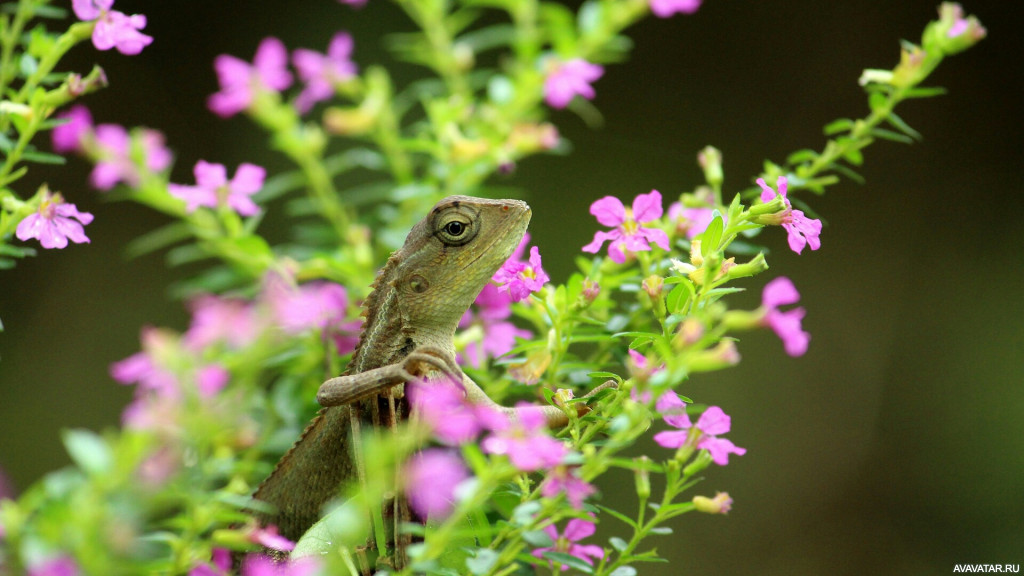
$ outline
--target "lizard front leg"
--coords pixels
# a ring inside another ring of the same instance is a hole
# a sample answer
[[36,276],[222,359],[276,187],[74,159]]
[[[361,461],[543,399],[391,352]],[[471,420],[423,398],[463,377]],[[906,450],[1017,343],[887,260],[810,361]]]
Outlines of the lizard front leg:
[[354,374],[340,376],[325,381],[320,387],[317,394],[317,402],[324,407],[349,404],[382,393],[386,390],[397,385],[407,383],[431,371],[439,371],[452,380],[457,382],[461,380],[463,375],[458,365],[441,350],[430,346],[423,346],[414,350],[400,362]]
[[[569,420],[565,411],[558,407],[550,405],[519,407],[507,407],[497,403],[488,396],[470,377],[463,374],[462,385],[468,401],[474,404],[486,406],[502,413],[511,418],[518,418],[522,411],[537,411],[543,415],[549,428],[559,428],[568,424]],[[602,391],[617,386],[615,380],[609,380],[589,392],[580,398],[587,400],[593,397]],[[577,415],[582,416],[591,410],[586,402],[575,403]]]

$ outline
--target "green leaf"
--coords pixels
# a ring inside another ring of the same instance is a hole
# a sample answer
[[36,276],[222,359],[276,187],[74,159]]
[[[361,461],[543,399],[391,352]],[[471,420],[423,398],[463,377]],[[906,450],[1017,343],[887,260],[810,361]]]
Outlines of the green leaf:
[[947,94],[947,89],[940,87],[917,87],[912,89],[911,89],[904,93],[904,97],[909,98],[928,98]]
[[911,127],[903,120],[893,112],[891,112],[886,119],[888,123],[901,132],[916,140],[922,140],[922,135]]
[[58,165],[62,165],[66,163],[66,159],[62,156],[55,154],[43,152],[27,150],[22,154],[22,158],[24,161],[45,164]]
[[828,123],[823,129],[824,134],[828,136],[847,131],[853,128],[854,124],[853,120],[846,118],[841,118]]
[[549,547],[554,545],[554,541],[548,533],[542,530],[533,530],[535,531],[524,532],[522,535],[522,539],[531,545],[538,548]]
[[94,432],[83,429],[71,429],[62,431],[63,443],[71,458],[79,468],[91,475],[100,475],[109,472],[113,467],[114,459],[110,448],[104,440]]
[[873,136],[887,140],[908,144],[914,143],[914,139],[900,133],[880,128],[873,128],[870,132],[872,136]]
[[38,62],[34,57],[27,53],[23,53],[19,61],[19,71],[23,77],[28,77],[35,73],[38,69]]
[[633,528],[637,528],[637,525],[635,521],[621,513],[613,509],[597,504],[595,504],[599,509],[621,521],[629,526]]
[[593,567],[582,559],[567,553],[552,551],[547,551],[542,554],[543,558],[569,567],[585,574],[593,574]]
[[722,234],[724,230],[724,222],[720,213],[715,210],[711,221],[705,231],[700,235],[701,241],[701,253],[704,258],[708,258],[713,252],[717,251],[722,238]]
[[542,506],[540,502],[536,501],[528,501],[522,503],[513,510],[511,522],[521,526],[525,526],[532,523],[536,514],[541,510]]
[[321,555],[331,553],[342,546],[354,546],[364,542],[369,530],[367,514],[353,502],[349,500],[330,511],[301,536],[291,554],[291,558]]
[[869,95],[868,104],[869,102],[869,107],[874,113],[884,109],[888,106],[888,96],[881,92],[873,92]]
[[803,162],[810,162],[815,160],[820,155],[815,150],[809,149],[801,149],[790,154],[787,158],[787,163],[792,165],[799,164]]
[[588,372],[587,376],[591,378],[614,379],[618,382],[622,381],[621,377],[615,373],[603,371],[597,371],[593,372]]
[[465,562],[471,573],[479,576],[489,573],[499,558],[499,554],[496,550],[488,549],[477,549],[475,552],[475,557],[467,558]]
[[636,576],[637,570],[630,566],[621,566],[612,571],[609,576]]
[[681,310],[688,300],[691,300],[695,294],[693,285],[689,280],[685,280],[678,283],[669,293],[666,299],[666,305],[670,314],[675,313]]
[[627,542],[622,539],[618,537],[610,537],[609,541],[611,545],[616,551],[621,552],[625,550],[628,546]]

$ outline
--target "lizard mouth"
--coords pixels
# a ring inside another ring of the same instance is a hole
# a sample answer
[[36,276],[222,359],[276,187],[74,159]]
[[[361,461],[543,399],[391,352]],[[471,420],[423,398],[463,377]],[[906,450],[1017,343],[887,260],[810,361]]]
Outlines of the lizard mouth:
[[[505,225],[506,231],[511,231],[517,229],[521,229],[518,235],[520,240],[525,232],[533,212],[527,205],[524,210],[517,215],[515,219]],[[465,270],[473,266],[482,258],[486,256],[494,256],[493,248],[505,238],[506,234],[499,234],[492,238],[490,242],[471,260],[462,266],[460,270]],[[510,257],[517,247],[518,241],[507,249],[500,257],[496,259],[488,274],[488,278]]]

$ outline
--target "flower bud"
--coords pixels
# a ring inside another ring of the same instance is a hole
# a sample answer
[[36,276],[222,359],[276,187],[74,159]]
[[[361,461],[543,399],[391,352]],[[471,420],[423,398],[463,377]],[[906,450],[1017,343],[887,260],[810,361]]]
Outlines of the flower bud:
[[733,340],[722,340],[715,347],[692,354],[687,358],[689,367],[691,372],[715,371],[735,365],[740,361],[740,355]]
[[708,498],[704,496],[695,496],[692,501],[696,510],[700,512],[711,514],[727,514],[730,510],[733,501],[726,492],[717,492],[715,498]]
[[[693,461],[683,468],[683,477],[691,477],[698,474],[709,466],[713,461],[712,457],[709,451],[705,450],[701,450],[697,454]],[[697,428],[693,427],[690,434],[693,438],[696,432],[697,437],[683,445],[677,453],[677,458],[679,453],[683,451],[688,446],[692,446],[696,444],[701,434]],[[692,447],[690,449],[692,454]]]
[[951,2],[944,2],[939,8],[939,20],[931,22],[924,32],[922,41],[927,50],[937,49],[948,56],[968,49],[986,36],[987,32],[974,15],[965,18],[962,7],[958,4]]
[[919,46],[908,43],[901,49],[900,61],[893,71],[892,85],[898,87],[911,87],[922,81],[932,70],[938,62],[933,58],[928,58],[928,53]]
[[525,360],[521,362],[508,365],[508,373],[514,379],[525,384],[533,384],[537,383],[552,361],[552,356],[547,348],[539,348],[528,353]]
[[700,321],[693,317],[689,317],[681,323],[678,330],[675,338],[673,342],[677,348],[684,348],[694,345],[703,336],[705,331],[704,326]]
[[354,136],[366,134],[372,130],[376,122],[376,118],[372,115],[365,112],[359,108],[331,107],[324,111],[323,121],[324,126],[327,131],[334,134]]
[[594,302],[600,293],[600,285],[595,281],[588,277],[583,279],[581,296],[585,303],[589,305]]
[[552,399],[555,405],[564,409],[569,406],[569,401],[574,400],[574,394],[573,390],[560,388],[553,394]]
[[715,188],[720,187],[724,179],[722,167],[722,159],[721,152],[717,149],[711,146],[707,146],[698,153],[698,163],[704,172],[705,178],[708,184]]
[[650,297],[653,301],[657,301],[664,286],[664,278],[658,275],[652,275],[642,280],[642,288]]
[[727,269],[727,273],[730,279],[742,278],[756,275],[768,269],[768,266],[764,257],[763,253],[758,253],[753,259],[745,263],[733,265]]
[[645,500],[650,497],[651,492],[650,475],[649,466],[650,468],[650,458],[646,456],[641,456],[633,460],[636,465],[634,472],[634,476],[637,495],[641,500]]

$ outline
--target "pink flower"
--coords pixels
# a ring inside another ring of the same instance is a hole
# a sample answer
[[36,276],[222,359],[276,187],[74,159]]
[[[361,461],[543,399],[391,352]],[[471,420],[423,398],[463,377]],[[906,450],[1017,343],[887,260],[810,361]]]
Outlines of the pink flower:
[[265,527],[259,526],[252,528],[247,535],[247,539],[251,542],[270,549],[287,552],[294,549],[295,543],[279,534],[277,527],[273,525],[270,525]]
[[282,91],[292,84],[292,77],[287,68],[287,50],[281,41],[271,36],[262,41],[256,51],[252,65],[238,58],[228,55],[220,55],[213,62],[220,86],[220,91],[210,96],[207,103],[210,110],[223,117],[229,117],[248,108],[254,99],[254,91]]
[[465,357],[472,366],[479,368],[487,357],[498,357],[507,353],[514,347],[516,338],[528,338],[532,336],[531,332],[517,327],[506,320],[511,314],[511,299],[509,295],[501,291],[494,284],[487,284],[477,298],[473,306],[460,321],[459,328],[464,330],[474,325],[480,326],[484,332],[483,341],[469,343],[464,350]]
[[239,164],[233,179],[228,181],[225,166],[200,160],[194,167],[194,174],[198,185],[192,186],[169,184],[168,191],[174,196],[185,200],[187,213],[193,212],[200,206],[215,208],[224,203],[242,216],[252,216],[261,211],[250,197],[262,188],[266,171],[261,167],[248,163]]
[[773,329],[783,342],[787,354],[794,357],[800,356],[806,353],[809,344],[810,334],[802,329],[802,319],[805,314],[805,309],[801,307],[784,312],[779,310],[779,306],[794,304],[799,301],[800,296],[792,282],[787,277],[778,277],[767,284],[763,290],[762,301],[762,306],[765,310],[764,322]]
[[625,252],[649,251],[652,242],[666,251],[670,248],[667,234],[662,230],[655,228],[644,228],[639,225],[657,220],[662,216],[661,195],[656,189],[649,193],[638,195],[634,200],[631,208],[626,208],[618,198],[607,196],[596,201],[591,205],[590,213],[595,216],[600,224],[614,228],[610,231],[596,231],[593,241],[581,249],[586,252],[598,253],[605,241],[610,241],[608,251],[610,259],[618,264],[626,261]]
[[529,262],[521,262],[522,250],[528,240],[528,234],[513,254],[494,275],[493,280],[499,284],[499,290],[505,291],[514,303],[525,299],[532,293],[540,291],[543,285],[551,279],[543,269],[538,247],[531,247]]
[[[91,151],[97,162],[90,176],[90,180],[93,186],[101,190],[108,190],[121,181],[130,186],[137,186],[140,182],[139,168],[132,156],[132,138],[123,126],[112,124],[102,124],[95,127],[94,138],[95,147]],[[163,171],[171,164],[172,156],[165,146],[163,134],[155,130],[143,129],[137,132],[144,158],[145,169],[155,172]]]
[[71,108],[65,113],[58,116],[58,119],[67,119],[66,123],[56,126],[51,133],[54,151],[61,153],[73,151],[81,151],[83,138],[93,130],[91,114],[85,106],[78,104]]
[[198,565],[188,572],[188,576],[229,576],[232,565],[231,554],[229,550],[222,548],[215,548],[212,553],[211,562]]
[[78,565],[70,556],[61,556],[38,563],[27,571],[27,576],[78,576],[80,572]]
[[440,442],[450,445],[458,445],[473,440],[484,427],[477,417],[472,406],[465,398],[465,394],[459,386],[447,381],[431,383],[423,381],[412,382],[407,389],[413,409],[430,428]]
[[318,571],[320,567],[320,560],[313,556],[303,557],[295,560],[279,561],[264,555],[248,555],[242,563],[241,576],[310,576]]
[[425,450],[413,456],[406,466],[405,471],[406,491],[411,509],[421,517],[433,520],[443,520],[451,514],[455,503],[455,491],[457,486],[469,477],[469,473],[459,456],[449,450],[435,448]]
[[296,287],[282,277],[270,276],[265,292],[277,323],[287,333],[296,334],[310,330],[329,331],[334,338],[339,354],[346,354],[352,351],[357,343],[360,326],[360,321],[345,321],[348,305],[347,292],[342,285],[326,282],[312,282]]
[[210,398],[217,395],[227,384],[230,379],[230,375],[228,371],[221,366],[213,364],[201,368],[196,376],[196,384],[200,395],[204,398]]
[[[799,255],[805,246],[809,245],[813,251],[820,248],[820,233],[822,229],[822,224],[820,220],[807,218],[802,211],[793,209],[791,204],[787,197],[787,179],[781,175],[777,180],[778,194],[784,199],[785,210],[781,215],[780,225],[787,231],[789,247]],[[765,182],[763,178],[759,178],[755,181],[762,188],[761,201],[766,203],[775,199],[776,193]]]
[[146,27],[146,17],[142,15],[136,15],[128,16],[119,11],[110,10],[115,0],[72,0],[73,9],[77,17],[84,21],[97,20],[92,35],[92,42],[97,49],[103,51],[113,48],[126,55],[133,55],[138,54],[153,41],[153,38],[138,31]]
[[703,0],[649,0],[649,5],[653,14],[661,18],[667,18],[677,13],[688,14],[693,14],[698,10]]
[[308,112],[316,102],[329,99],[334,93],[334,86],[351,78],[357,73],[357,67],[350,59],[353,49],[353,40],[349,34],[341,32],[334,35],[328,47],[326,55],[308,49],[298,49],[294,51],[292,60],[300,79],[306,82],[306,86],[295,100],[295,106],[302,113]]
[[730,441],[716,436],[728,432],[731,427],[731,419],[721,408],[714,406],[707,408],[698,420],[696,426],[697,434],[691,431],[691,423],[685,411],[685,405],[674,392],[668,391],[658,400],[658,411],[664,413],[664,421],[679,430],[658,432],[653,439],[664,448],[678,448],[696,439],[696,448],[709,451],[713,461],[719,465],[727,465],[729,453],[744,455],[747,450],[736,446]]
[[577,469],[560,465],[553,468],[547,475],[541,486],[541,495],[552,499],[560,493],[564,493],[571,506],[581,510],[584,499],[596,492],[596,488],[582,479],[573,472]]
[[676,229],[681,232],[684,232],[687,238],[691,239],[705,231],[708,225],[713,219],[714,210],[710,208],[685,208],[681,202],[675,202],[669,206],[668,215],[668,219],[676,224]]
[[568,61],[554,64],[546,77],[544,84],[544,90],[545,100],[549,106],[559,109],[566,107],[577,94],[589,100],[594,98],[595,92],[590,84],[600,78],[603,74],[603,67],[586,61],[582,59],[575,59]]
[[514,466],[521,471],[530,472],[558,465],[568,451],[564,444],[547,433],[546,421],[542,413],[530,404],[521,403],[517,407],[517,419],[514,421],[503,415],[499,414],[486,423],[493,432],[481,442],[481,446],[486,453],[507,455]]
[[[543,529],[555,542],[552,547],[539,548],[532,551],[533,556],[544,559],[544,553],[550,551],[565,553],[574,556],[592,566],[594,559],[601,559],[605,556],[603,549],[596,545],[582,545],[577,543],[595,533],[595,524],[591,521],[575,518],[569,520],[561,535],[552,524]],[[563,564],[560,568],[564,571],[568,570],[568,566]]]
[[192,317],[190,326],[183,338],[185,343],[193,349],[198,350],[216,342],[224,342],[229,346],[236,349],[244,347],[256,339],[263,327],[258,325],[256,316],[250,304],[244,300],[228,298],[212,295],[203,295],[190,301]]
[[83,226],[92,222],[93,215],[86,212],[79,212],[74,204],[65,203],[61,195],[45,191],[36,212],[24,218],[18,225],[16,229],[16,235],[19,240],[26,241],[32,238],[38,239],[43,248],[55,248],[62,249],[68,245],[68,240],[77,243],[88,243],[90,239],[85,235]]

